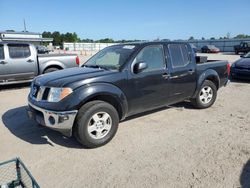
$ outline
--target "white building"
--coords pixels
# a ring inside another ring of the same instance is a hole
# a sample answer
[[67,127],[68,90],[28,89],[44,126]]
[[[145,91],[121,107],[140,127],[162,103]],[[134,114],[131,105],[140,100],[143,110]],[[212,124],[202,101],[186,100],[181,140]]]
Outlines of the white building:
[[6,31],[0,31],[0,43],[1,41],[6,42],[14,42],[12,41],[19,42],[26,42],[31,43],[35,45],[40,45],[44,42],[49,42],[50,44],[53,40],[53,38],[44,38],[43,39],[42,34],[38,33],[28,32],[24,32]]

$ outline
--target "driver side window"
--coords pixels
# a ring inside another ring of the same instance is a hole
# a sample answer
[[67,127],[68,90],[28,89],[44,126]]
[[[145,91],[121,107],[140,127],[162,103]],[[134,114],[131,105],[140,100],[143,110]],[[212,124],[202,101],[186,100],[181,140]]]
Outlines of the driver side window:
[[157,70],[160,70],[165,68],[164,54],[162,45],[151,45],[153,46],[148,46],[142,49],[139,53],[134,60],[133,65],[138,64],[136,63],[142,62],[146,63],[148,67],[143,71],[146,72]]

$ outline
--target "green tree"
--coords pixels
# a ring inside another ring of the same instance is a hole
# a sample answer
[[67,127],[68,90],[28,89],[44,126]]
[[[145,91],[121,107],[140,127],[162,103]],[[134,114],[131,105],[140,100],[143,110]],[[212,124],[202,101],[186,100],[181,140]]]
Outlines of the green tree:
[[42,34],[42,37],[45,38],[52,38],[52,36],[51,32],[46,32],[45,30]]
[[233,38],[239,39],[246,38],[250,38],[250,35],[242,34],[239,34]]
[[104,39],[100,39],[99,42],[102,43],[114,43],[114,40],[110,38],[106,38]]
[[187,40],[190,41],[195,40],[193,36],[192,36]]
[[56,31],[52,33],[52,37],[54,40],[53,41],[53,45],[55,46],[59,46],[57,45],[61,46],[62,44],[61,36],[60,32]]

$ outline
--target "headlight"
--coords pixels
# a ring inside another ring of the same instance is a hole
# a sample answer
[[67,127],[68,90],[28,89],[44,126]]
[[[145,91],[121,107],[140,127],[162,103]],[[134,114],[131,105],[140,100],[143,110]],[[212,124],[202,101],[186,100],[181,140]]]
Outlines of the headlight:
[[73,92],[71,88],[55,88],[54,87],[50,88],[50,89],[47,100],[49,101],[47,102],[58,102],[63,99],[69,95]]

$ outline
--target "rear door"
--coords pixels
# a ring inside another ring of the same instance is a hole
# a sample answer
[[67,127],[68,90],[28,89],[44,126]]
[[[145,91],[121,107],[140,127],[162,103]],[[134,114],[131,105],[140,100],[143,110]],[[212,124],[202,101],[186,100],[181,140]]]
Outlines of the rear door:
[[170,76],[169,81],[170,85],[169,96],[169,100],[172,103],[181,101],[187,98],[192,96],[196,88],[196,71],[196,67],[195,63],[192,62],[192,51],[191,47],[186,44],[178,44],[174,43],[176,44],[168,44],[166,49],[167,51],[168,62],[170,62],[169,68],[170,70]]
[[21,80],[26,80],[34,78],[37,72],[37,67],[36,54],[28,44],[8,44],[8,48],[9,62],[8,62],[12,78],[10,79],[18,81]]

